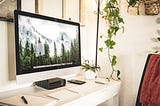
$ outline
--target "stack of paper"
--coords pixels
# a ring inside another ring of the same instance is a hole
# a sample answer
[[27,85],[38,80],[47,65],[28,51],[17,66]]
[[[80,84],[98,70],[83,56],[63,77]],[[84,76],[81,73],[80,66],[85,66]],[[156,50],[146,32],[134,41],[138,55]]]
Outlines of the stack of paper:
[[[19,95],[18,95],[11,97],[0,100],[0,106],[2,104],[6,104],[2,106],[54,106],[56,104],[57,100],[56,99],[48,98],[37,96],[22,94],[24,95],[21,94]],[[28,103],[27,104],[23,101],[21,97],[24,96]]]

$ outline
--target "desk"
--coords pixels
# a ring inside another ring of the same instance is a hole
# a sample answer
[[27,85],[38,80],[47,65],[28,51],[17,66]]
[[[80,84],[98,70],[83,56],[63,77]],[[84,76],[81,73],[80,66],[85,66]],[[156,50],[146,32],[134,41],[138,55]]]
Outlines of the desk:
[[[119,95],[120,86],[121,82],[119,81],[111,81],[107,84],[98,84],[96,83],[92,80],[84,80],[86,81],[86,85],[84,86],[88,86],[86,89],[80,91],[76,97],[72,98],[68,98],[64,100],[58,100],[55,106],[95,106],[100,104],[108,100],[110,100],[110,106],[118,106],[119,104],[119,99],[118,95]],[[48,98],[47,94],[48,94],[60,91],[61,90],[67,89],[71,89],[81,86],[75,84],[67,83],[66,86],[59,88],[51,90],[46,90],[41,88],[35,87],[28,87],[15,90],[4,92],[0,93],[0,99],[5,98],[19,94],[23,93],[28,94],[39,96]],[[88,84],[92,84],[96,85],[95,87],[87,89],[89,86],[88,85]],[[83,79],[78,79],[81,80]]]

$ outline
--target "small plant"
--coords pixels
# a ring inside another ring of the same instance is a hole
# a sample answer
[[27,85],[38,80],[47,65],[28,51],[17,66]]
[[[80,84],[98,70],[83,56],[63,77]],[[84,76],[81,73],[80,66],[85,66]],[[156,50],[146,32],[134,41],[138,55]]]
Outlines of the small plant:
[[137,15],[140,15],[139,9],[141,2],[141,0],[127,0],[128,5],[128,9],[131,7],[135,7],[137,10]]
[[82,69],[84,69],[86,71],[90,70],[94,72],[96,72],[100,71],[101,67],[100,69],[100,66],[94,66],[89,64],[89,60],[85,60],[85,62],[81,65]]

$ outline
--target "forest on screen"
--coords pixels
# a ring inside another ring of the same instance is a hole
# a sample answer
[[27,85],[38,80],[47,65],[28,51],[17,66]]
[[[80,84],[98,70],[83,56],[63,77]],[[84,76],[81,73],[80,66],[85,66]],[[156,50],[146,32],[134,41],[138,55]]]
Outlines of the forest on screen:
[[[78,38],[75,38],[75,39],[71,41],[70,51],[66,49],[64,44],[62,42],[61,47],[62,48],[57,48],[56,46],[56,42],[54,42],[54,51],[51,56],[50,54],[51,50],[50,52],[49,44],[45,43],[43,44],[44,48],[44,55],[42,55],[36,56],[36,51],[35,44],[31,43],[30,44],[27,40],[25,43],[25,44],[24,48],[22,45],[22,41],[19,41],[19,69],[22,71],[32,71],[36,68],[54,67],[58,67],[66,65],[76,65],[80,64],[80,56],[79,43]],[[61,49],[61,52],[58,56],[57,49]],[[39,41],[37,42],[41,42],[40,39],[38,39]]]

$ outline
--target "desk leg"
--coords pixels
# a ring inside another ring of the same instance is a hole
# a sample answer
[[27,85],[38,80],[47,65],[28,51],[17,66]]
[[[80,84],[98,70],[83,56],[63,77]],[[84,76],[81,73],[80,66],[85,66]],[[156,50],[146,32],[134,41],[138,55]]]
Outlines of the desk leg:
[[119,106],[119,94],[118,94],[114,96],[113,99],[113,106]]

